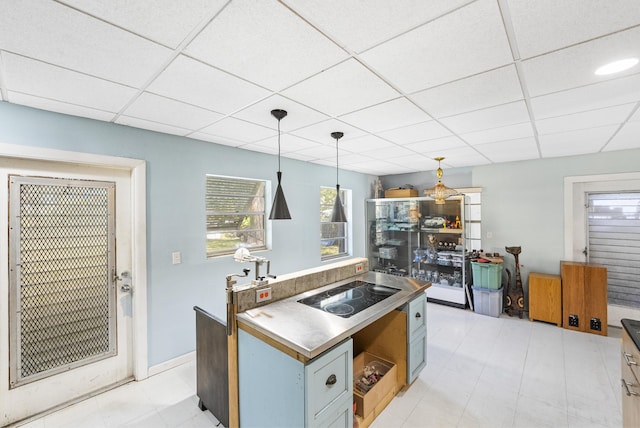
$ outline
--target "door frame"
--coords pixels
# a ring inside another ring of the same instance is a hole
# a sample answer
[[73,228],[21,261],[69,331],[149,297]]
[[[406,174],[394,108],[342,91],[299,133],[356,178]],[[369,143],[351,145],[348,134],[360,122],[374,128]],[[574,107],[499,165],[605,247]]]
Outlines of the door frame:
[[141,380],[148,377],[147,315],[146,218],[146,164],[144,160],[62,150],[38,147],[0,143],[0,156],[29,160],[79,164],[107,168],[130,170],[131,184],[131,253],[132,257],[131,266],[135,276],[135,289],[132,295],[132,313],[133,341],[132,345],[133,361],[133,375],[135,380]]

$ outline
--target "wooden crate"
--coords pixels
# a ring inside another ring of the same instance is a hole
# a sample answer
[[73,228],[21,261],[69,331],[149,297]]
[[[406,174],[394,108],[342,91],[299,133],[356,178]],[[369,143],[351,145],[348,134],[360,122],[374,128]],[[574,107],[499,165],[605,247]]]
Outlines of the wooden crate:
[[413,197],[417,197],[418,195],[418,190],[416,189],[399,189],[395,188],[397,189],[391,189],[385,190],[385,198],[398,198]]
[[376,418],[397,393],[396,385],[397,373],[397,368],[395,364],[365,351],[355,357],[353,363],[353,367],[354,385],[358,380],[359,376],[366,365],[374,364],[382,370],[387,371],[384,375],[370,390],[363,394],[354,387],[354,400],[356,403],[356,414],[365,420]]

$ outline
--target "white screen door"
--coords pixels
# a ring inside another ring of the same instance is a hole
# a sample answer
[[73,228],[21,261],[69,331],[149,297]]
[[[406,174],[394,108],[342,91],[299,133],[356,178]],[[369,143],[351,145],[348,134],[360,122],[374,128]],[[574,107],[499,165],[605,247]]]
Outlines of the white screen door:
[[[98,168],[73,167],[36,161],[14,161],[9,164],[0,165],[0,178],[9,184],[1,191],[9,193],[1,200],[9,201],[7,225],[9,233],[8,281],[0,289],[8,288],[9,304],[0,307],[0,315],[9,320],[8,331],[1,336],[8,337],[9,349],[2,347],[0,362],[8,362],[8,377],[3,364],[0,370],[0,397],[4,407],[0,413],[0,425],[18,421],[132,379],[133,369],[132,349],[131,294],[116,278],[131,270],[130,172]],[[129,286],[131,276],[125,280]]]

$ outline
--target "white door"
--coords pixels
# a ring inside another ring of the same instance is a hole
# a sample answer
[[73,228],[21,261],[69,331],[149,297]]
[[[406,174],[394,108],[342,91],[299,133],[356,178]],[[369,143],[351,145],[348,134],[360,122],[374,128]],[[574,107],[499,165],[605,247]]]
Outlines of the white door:
[[[0,201],[4,202],[0,208],[0,230],[11,239],[2,239],[0,253],[0,296],[11,296],[16,261],[10,259],[17,251],[9,245],[16,245],[16,235],[11,233],[11,214],[8,201],[13,201],[13,209],[18,203],[9,184],[12,178],[34,186],[58,182],[90,190],[104,185],[113,196],[113,234],[115,239],[105,243],[109,248],[109,275],[110,311],[102,318],[108,318],[109,341],[108,348],[92,357],[86,350],[77,351],[80,357],[57,357],[62,360],[69,359],[74,361],[42,363],[43,355],[49,354],[41,344],[35,356],[30,357],[28,352],[15,352],[30,341],[16,333],[16,321],[7,323],[16,307],[4,297],[0,300],[0,344],[0,404],[0,426],[27,418],[91,394],[117,385],[133,379],[132,295],[125,285],[136,286],[130,279],[136,275],[122,275],[123,271],[131,274],[132,259],[131,242],[131,170],[76,165],[68,163],[0,158]],[[16,373],[16,364],[24,363],[21,357],[36,368],[24,370],[27,376],[23,377]],[[60,305],[55,292],[67,293],[63,287],[54,289],[54,296],[47,297],[47,302],[52,306]],[[88,348],[87,342],[94,340],[85,338],[77,329],[72,332],[77,342]],[[56,239],[48,235],[47,258],[56,248]],[[47,313],[42,322],[40,330],[46,331],[48,326]],[[99,267],[98,275],[105,275],[105,264]],[[53,311],[51,318],[60,318],[59,312]],[[78,216],[78,209],[74,207],[71,217]],[[48,341],[54,346],[59,340],[55,338]],[[41,254],[36,251],[30,257],[37,258]],[[22,300],[27,301],[28,295],[23,291]],[[83,262],[86,269],[92,269],[89,263]],[[25,198],[23,204],[33,203]],[[80,258],[92,257],[92,253],[87,255]],[[85,300],[94,298],[90,294]],[[51,306],[42,310],[50,311]],[[115,280],[116,276],[125,280]],[[65,209],[60,206],[53,209]],[[47,278],[53,278],[49,272]]]

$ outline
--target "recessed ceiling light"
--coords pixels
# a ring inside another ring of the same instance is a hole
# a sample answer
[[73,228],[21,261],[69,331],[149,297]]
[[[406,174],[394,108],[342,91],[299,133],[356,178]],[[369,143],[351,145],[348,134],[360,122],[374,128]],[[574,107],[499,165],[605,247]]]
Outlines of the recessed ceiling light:
[[638,64],[639,60],[638,58],[628,58],[616,61],[615,61],[602,66],[598,68],[595,72],[596,75],[607,75],[617,73],[628,69]]

